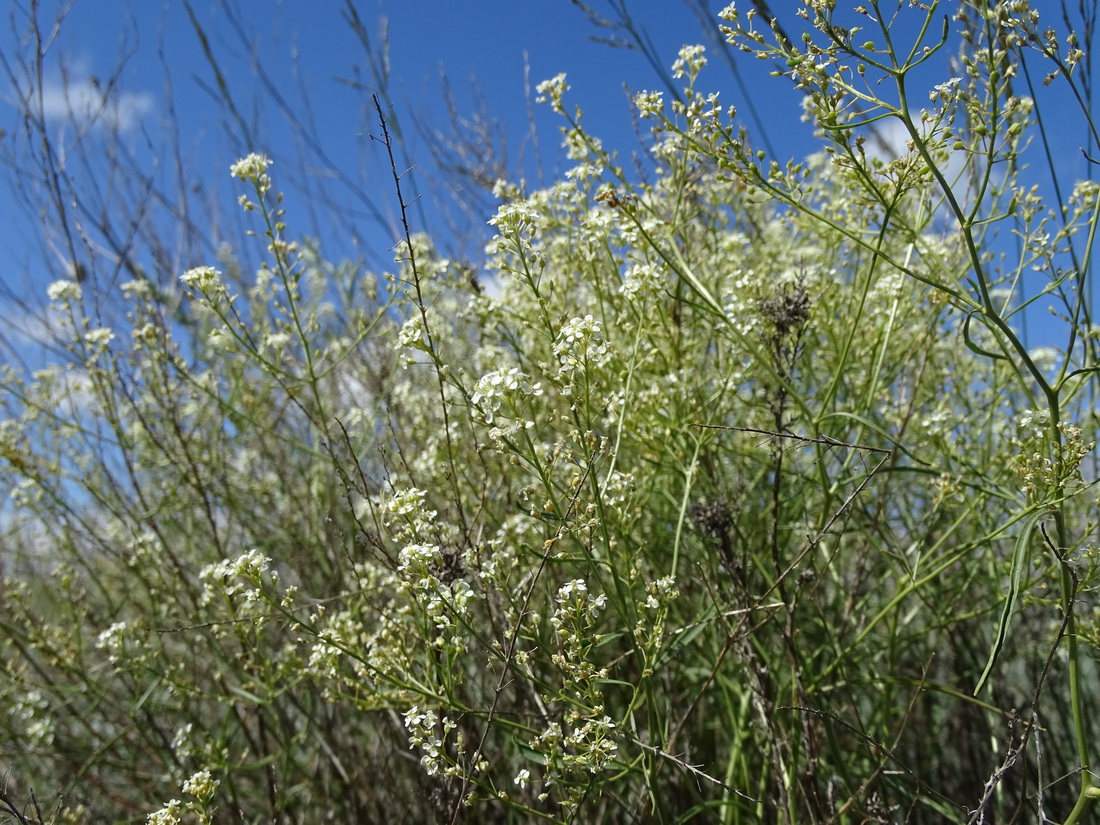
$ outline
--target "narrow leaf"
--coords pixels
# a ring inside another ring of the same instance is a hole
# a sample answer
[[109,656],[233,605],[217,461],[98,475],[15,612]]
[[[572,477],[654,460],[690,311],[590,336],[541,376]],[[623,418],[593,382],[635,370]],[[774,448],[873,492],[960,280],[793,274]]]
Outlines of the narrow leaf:
[[985,685],[1007,638],[1009,624],[1019,596],[1021,578],[1030,558],[1029,548],[1031,536],[1045,512],[1041,510],[1032,514],[1026,519],[1014,546],[1008,591],[1002,611],[995,643],[991,651],[985,668],[973,692],[973,696],[978,696]]

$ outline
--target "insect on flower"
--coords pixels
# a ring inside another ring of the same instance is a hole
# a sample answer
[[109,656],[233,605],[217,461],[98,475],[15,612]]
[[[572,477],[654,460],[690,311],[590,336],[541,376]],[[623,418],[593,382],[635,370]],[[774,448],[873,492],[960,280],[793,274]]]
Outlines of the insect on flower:
[[631,194],[621,195],[611,188],[604,188],[595,196],[595,200],[604,204],[613,209],[620,209],[626,212],[631,212],[636,206],[636,200]]

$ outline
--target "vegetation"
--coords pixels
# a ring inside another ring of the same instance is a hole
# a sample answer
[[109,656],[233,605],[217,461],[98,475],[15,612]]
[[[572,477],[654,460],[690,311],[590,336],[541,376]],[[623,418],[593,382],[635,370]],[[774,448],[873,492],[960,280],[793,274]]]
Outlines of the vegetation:
[[[164,284],[123,259],[114,292],[78,270],[49,287],[51,325],[64,354],[40,371],[5,370],[0,448],[10,492],[0,595],[0,741],[10,767],[0,804],[11,822],[292,823],[422,822],[1079,823],[1096,816],[1097,650],[1095,444],[1098,343],[1091,278],[1100,184],[1060,179],[1030,77],[1041,59],[1052,84],[1073,90],[1091,131],[1090,14],[1046,20],[1025,1],[916,4],[808,0],[783,21],[732,5],[720,12],[720,35],[800,88],[824,150],[800,162],[771,157],[707,87],[706,50],[686,45],[669,72],[674,91],[638,93],[637,115],[652,127],[639,164],[626,166],[586,129],[563,75],[541,83],[538,96],[560,116],[569,169],[543,188],[497,180],[493,238],[476,265],[448,257],[415,218],[389,110],[376,101],[376,139],[386,151],[402,228],[390,272],[326,260],[281,202],[279,164],[251,153],[231,166],[260,268],[226,247]],[[1049,347],[1029,346],[1025,322],[1050,303]],[[930,66],[958,44],[959,76],[928,79]]]

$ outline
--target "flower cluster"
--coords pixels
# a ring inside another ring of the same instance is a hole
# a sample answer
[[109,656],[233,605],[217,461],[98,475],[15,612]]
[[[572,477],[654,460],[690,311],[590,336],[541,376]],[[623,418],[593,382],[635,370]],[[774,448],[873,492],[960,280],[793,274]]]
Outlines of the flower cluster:
[[430,777],[440,773],[452,776],[460,774],[458,766],[465,751],[463,737],[459,734],[454,735],[454,755],[448,754],[446,748],[447,742],[457,727],[456,723],[448,717],[443,717],[441,721],[433,710],[413,706],[404,713],[404,726],[408,730],[409,748],[419,748],[422,752],[420,761]]
[[95,327],[86,331],[84,335],[84,342],[89,363],[97,361],[101,356],[107,352],[109,344],[115,337],[111,329],[104,327]]
[[184,813],[182,800],[177,799],[172,799],[161,808],[149,815],[146,821],[148,825],[180,825]]
[[[521,419],[530,409],[530,400],[544,394],[541,382],[531,383],[528,376],[517,368],[513,367],[503,371],[493,371],[482,376],[476,383],[470,397],[471,403],[478,410],[483,421],[487,424],[492,424],[501,413],[506,419],[513,420]],[[534,426],[534,422],[528,419],[522,422],[522,426],[529,429]]]
[[[232,560],[227,559],[205,566],[199,573],[199,579],[205,582],[203,597],[203,603],[209,603],[218,595],[228,598],[239,596],[248,604],[260,601],[262,597],[263,575],[270,565],[272,559],[253,549]],[[270,578],[274,584],[278,579],[278,572],[271,572]]]
[[[561,802],[567,809],[575,809],[581,804],[585,794],[585,789],[594,777],[606,769],[615,757],[618,748],[614,732],[617,725],[607,716],[602,714],[596,718],[586,718],[577,714],[570,714],[564,725],[556,721],[549,724],[543,732],[529,742],[529,747],[538,754],[544,765],[542,781],[546,787],[558,786],[564,790],[565,797]],[[545,792],[539,795],[542,801],[550,795]],[[531,778],[529,773],[524,778],[525,782]]]
[[396,541],[409,543],[436,538],[435,526],[438,512],[425,506],[427,491],[412,487],[396,490],[381,502],[380,510],[384,525]]
[[558,358],[560,373],[564,376],[570,376],[579,369],[583,371],[602,366],[610,360],[611,352],[608,342],[603,338],[601,324],[590,315],[569,319],[561,328],[554,342],[553,351]]
[[662,115],[664,106],[663,99],[663,93],[659,91],[644,91],[636,94],[634,98],[634,103],[640,116],[644,118],[654,118]]
[[[182,790],[148,818],[155,825],[210,820],[221,781],[248,816],[259,816],[271,783],[258,764],[279,767],[280,803],[302,788],[301,815],[352,821],[361,810],[406,810],[417,822],[477,798],[483,819],[581,819],[591,809],[640,821],[673,821],[690,807],[734,820],[753,811],[726,789],[752,786],[793,821],[836,815],[831,776],[874,794],[815,718],[773,711],[776,697],[820,696],[836,719],[892,719],[897,699],[851,678],[897,659],[894,628],[904,623],[913,661],[939,661],[937,679],[967,681],[974,650],[939,657],[990,617],[971,605],[1002,600],[1000,577],[960,564],[958,554],[991,545],[990,524],[1020,524],[1030,511],[1056,506],[1067,518],[1043,522],[1064,555],[1086,545],[1093,502],[1081,492],[1093,444],[1073,421],[1089,422],[1097,328],[1075,330],[1065,347],[1027,348],[1013,325],[1032,302],[1070,297],[1096,227],[1100,184],[1079,182],[1065,208],[1047,209],[1043,188],[1013,178],[1035,103],[1011,93],[1012,56],[974,47],[957,73],[918,92],[934,44],[907,57],[848,28],[831,0],[805,0],[803,39],[752,29],[757,11],[723,10],[727,35],[797,84],[826,150],[803,161],[773,161],[699,83],[707,53],[685,45],[671,69],[686,89],[638,94],[633,103],[654,130],[633,174],[564,105],[565,75],[539,85],[539,96],[564,117],[563,146],[569,168],[547,187],[497,181],[493,237],[478,273],[449,260],[423,235],[398,241],[391,271],[370,276],[286,239],[265,156],[253,153],[231,166],[259,211],[269,257],[251,285],[232,249],[183,274],[178,284],[194,301],[182,334],[173,339],[174,294],[140,277],[114,296],[127,311],[86,319],[80,283],[60,280],[48,289],[69,361],[24,377],[6,366],[0,445],[13,513],[12,545],[27,536],[25,592],[3,581],[0,620],[20,649],[0,662],[1,735],[32,746],[57,777],[81,772],[146,810],[167,796],[161,772],[132,766],[175,764]],[[1074,593],[1031,600],[1004,652],[1004,695],[1030,695],[1018,663],[1090,587],[1084,564]],[[343,783],[348,764],[388,757],[394,732],[416,757],[390,761],[393,783]],[[1041,47],[1028,2],[994,3],[998,32]],[[941,767],[903,736],[897,760],[935,774]],[[968,712],[954,691],[927,696],[936,719]],[[987,245],[998,226],[1014,233],[1021,256]],[[86,695],[89,720],[49,711]],[[133,727],[132,708],[143,707],[163,735]],[[1059,733],[1057,765],[1079,758]],[[875,98],[882,84],[905,77],[909,86]],[[1092,319],[1070,299],[1066,316]],[[1100,638],[1095,616],[1080,638]]]
[[565,92],[570,88],[566,82],[566,76],[563,72],[554,77],[541,82],[536,86],[537,102],[544,103],[549,103],[555,112],[564,113],[563,97]]
[[202,804],[210,802],[221,781],[213,779],[209,770],[202,770],[191,776],[183,785],[182,789],[185,794],[189,794]]
[[1082,462],[1095,449],[1095,442],[1084,440],[1082,428],[1064,421],[1058,422],[1056,439],[1050,429],[1050,416],[1047,411],[1027,410],[1021,416],[1018,422],[1019,435],[1015,442],[1017,453],[1014,460],[1014,469],[1029,499],[1041,501],[1051,493],[1059,497],[1080,487],[1082,480],[1080,467]]
[[202,770],[194,774],[182,784],[182,792],[192,797],[194,801],[185,803],[178,799],[172,799],[158,810],[148,815],[146,821],[148,825],[182,825],[186,813],[194,813],[199,825],[211,825],[215,809],[209,806],[221,781],[213,779],[209,770]]
[[31,690],[22,693],[7,710],[8,716],[23,723],[24,742],[32,748],[48,747],[54,742],[54,728],[49,699],[38,690]]
[[[408,320],[404,323],[399,331],[394,349],[399,353],[409,350],[428,352],[428,345],[426,340],[422,316],[418,313],[410,316]],[[406,357],[402,362],[402,367],[405,368],[416,362],[414,359]]]
[[[361,651],[364,647],[365,632],[361,618],[346,609],[329,614],[317,609],[312,617],[314,640],[310,648],[306,669],[313,677],[322,681],[330,698],[334,698],[339,695],[343,679],[342,667],[348,660],[347,653]],[[357,678],[367,675],[359,667],[354,666]]]
[[200,294],[209,300],[219,296],[227,295],[227,288],[221,277],[222,273],[213,266],[201,266],[188,270],[180,278],[183,284],[194,294]]
[[272,165],[272,161],[265,155],[257,153],[252,153],[230,165],[230,171],[232,176],[250,184],[262,195],[267,193],[271,185],[271,180],[268,174],[268,168]]
[[549,621],[558,638],[559,650],[552,656],[552,662],[560,669],[577,701],[592,708],[602,706],[597,681],[608,677],[608,670],[595,664],[589,657],[600,639],[594,630],[598,616],[607,604],[607,595],[592,596],[584,579],[574,579],[560,587],[555,597],[557,606]]
[[397,590],[407,598],[409,604],[417,607],[433,627],[432,644],[438,649],[445,649],[454,654],[464,651],[468,641],[464,630],[477,595],[465,578],[462,563],[451,551],[445,552],[438,545],[420,544],[408,544],[401,549],[398,556],[398,574]]
[[124,621],[119,621],[114,623],[97,636],[96,647],[107,651],[109,660],[113,664],[117,664],[123,660],[130,629],[128,623]]
[[534,251],[532,239],[541,217],[537,205],[528,199],[517,198],[503,203],[488,223],[496,228],[497,233],[486,247],[487,254],[492,255],[506,250],[523,256]]
[[69,279],[63,279],[54,282],[49,285],[47,292],[50,301],[59,307],[63,308],[79,303],[82,296],[82,287],[77,281]]
[[672,65],[672,77],[679,79],[687,77],[693,82],[706,64],[705,47],[701,45],[686,45],[680,48],[677,58]]
[[664,284],[665,276],[661,267],[651,262],[632,264],[624,274],[620,290],[625,296],[635,299],[654,297]]

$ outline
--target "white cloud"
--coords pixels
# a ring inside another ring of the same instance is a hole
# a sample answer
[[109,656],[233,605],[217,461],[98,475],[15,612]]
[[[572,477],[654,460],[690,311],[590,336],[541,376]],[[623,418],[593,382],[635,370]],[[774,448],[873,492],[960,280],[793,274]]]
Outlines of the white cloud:
[[31,311],[28,307],[4,301],[0,306],[0,316],[4,319],[0,328],[4,337],[10,342],[15,342],[21,347],[43,347],[56,341],[58,337],[57,325],[47,315],[45,311]]
[[[911,142],[911,137],[901,122],[895,118],[887,118],[876,122],[874,131],[868,134],[865,148],[868,157],[887,163],[912,155],[915,151]],[[969,209],[972,205],[974,193],[971,183],[976,172],[980,171],[981,158],[959,149],[951,149],[939,167],[941,172],[964,209]],[[947,206],[941,203],[939,218],[947,216]],[[994,171],[993,181],[1000,181],[1004,174],[999,171]]]
[[[866,146],[868,156],[879,159],[886,163],[910,155],[914,150],[911,144],[911,137],[902,122],[895,118],[887,118],[876,122],[874,132],[869,135]],[[955,181],[965,169],[969,159],[968,152],[952,149],[949,153],[947,164],[941,168],[948,181]]]
[[126,132],[136,128],[143,116],[152,110],[155,101],[153,95],[145,92],[130,92],[114,89],[109,97],[105,97],[105,90],[91,75],[78,78],[70,78],[67,82],[47,81],[42,90],[43,114],[47,120],[70,122],[81,129],[93,126],[111,131]]

